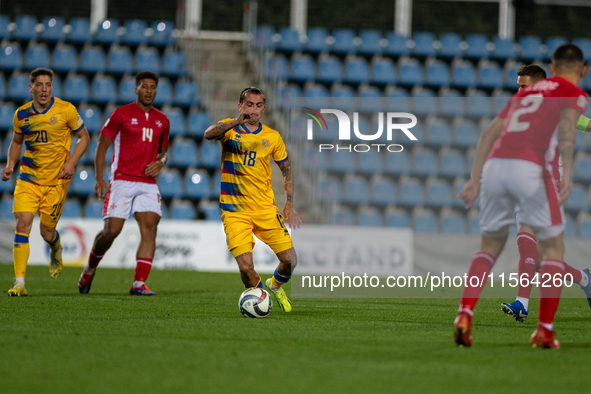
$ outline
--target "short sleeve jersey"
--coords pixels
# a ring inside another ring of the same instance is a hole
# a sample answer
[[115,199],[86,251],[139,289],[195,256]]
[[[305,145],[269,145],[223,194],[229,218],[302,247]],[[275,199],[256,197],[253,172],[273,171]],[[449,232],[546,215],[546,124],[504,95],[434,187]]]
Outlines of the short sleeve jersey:
[[545,167],[551,163],[555,170],[558,168],[557,161],[557,126],[560,119],[561,111],[566,108],[574,108],[580,115],[586,110],[588,103],[588,97],[582,89],[559,77],[553,77],[538,82],[518,92],[513,97],[500,112],[498,116],[504,119],[503,131],[492,147],[489,157],[519,159],[530,161]]
[[69,182],[68,180],[58,179],[60,168],[70,159],[71,139],[71,132],[78,132],[83,129],[84,124],[76,109],[71,103],[52,97],[50,104],[43,112],[38,112],[33,105],[32,101],[18,108],[15,113],[13,121],[14,131],[18,134],[24,134],[26,149],[21,161],[19,180],[45,186],[52,186]]
[[[272,183],[272,176],[270,164],[272,158],[278,165],[286,161],[288,157],[284,143],[278,132],[260,123],[258,129],[252,132],[243,124],[231,129],[219,140],[221,145],[221,162],[222,170],[220,204],[221,210],[229,212],[262,212],[275,210],[274,194],[271,187]],[[225,119],[221,122],[226,122],[234,119]]]
[[160,111],[152,107],[148,114],[134,102],[114,110],[101,130],[102,134],[114,141],[113,159],[111,167],[110,181],[121,180],[156,184],[156,178],[145,175],[145,169],[148,164],[156,160],[160,149],[169,145],[169,130],[170,126],[168,117]]

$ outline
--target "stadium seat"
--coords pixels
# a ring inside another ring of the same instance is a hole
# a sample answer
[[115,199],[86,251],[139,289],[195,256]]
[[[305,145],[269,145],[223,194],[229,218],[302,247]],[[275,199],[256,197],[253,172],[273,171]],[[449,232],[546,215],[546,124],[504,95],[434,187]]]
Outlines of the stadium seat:
[[104,71],[105,69],[105,55],[103,49],[99,46],[87,46],[82,49],[80,56],[80,68],[83,72],[92,74]]
[[101,130],[103,123],[101,110],[95,105],[82,105],[78,107],[78,112],[84,123],[85,126],[87,129],[90,134],[97,133]]
[[253,33],[255,38],[253,41],[253,45],[260,48],[272,50],[274,49],[273,37],[275,33],[275,28],[271,26],[267,25],[256,26]]
[[466,57],[473,59],[480,59],[488,57],[488,48],[487,50],[488,39],[485,35],[481,34],[468,34],[466,37],[466,41],[468,45],[468,49],[466,51]]
[[299,32],[297,29],[293,29],[289,27],[282,27],[279,32],[281,38],[279,42],[276,46],[276,50],[288,53],[301,50],[302,45],[301,44]]
[[435,35],[430,32],[415,32],[413,36],[414,46],[413,52],[415,56],[424,58],[430,56],[435,56],[436,52],[434,45],[435,41]]
[[575,222],[571,216],[567,214],[566,216],[565,214],[565,226],[564,237],[567,238],[572,238],[576,237],[576,227]]
[[[381,111],[384,106],[383,99],[383,95],[381,90],[374,86],[361,86],[358,91],[359,99],[359,110],[364,113],[368,113],[373,114],[377,111]],[[364,134],[371,134],[377,132],[377,122],[376,127],[369,130],[360,130]],[[382,135],[385,139],[386,129],[384,126]],[[386,121],[386,117],[384,114],[384,121]]]
[[82,101],[88,101],[89,97],[89,84],[87,79],[84,75],[69,74],[66,78],[64,82],[64,90],[63,95],[65,99],[74,103],[78,103]]
[[453,145],[463,148],[475,147],[479,138],[479,134],[476,125],[473,121],[467,119],[459,118],[453,121],[454,134]]
[[341,183],[339,179],[331,176],[321,175],[319,178],[317,185],[317,198],[322,201],[327,202],[341,202],[343,197]]
[[338,54],[343,55],[355,52],[355,48],[354,44],[355,34],[352,29],[338,28],[333,30],[334,44],[330,47],[330,51]]
[[476,86],[476,71],[474,67],[471,63],[464,61],[458,61],[453,63],[452,68],[452,81],[454,85],[460,88],[467,88]]
[[185,56],[183,52],[166,49],[163,55],[161,71],[164,74],[172,77],[183,76],[187,74],[186,61]]
[[[13,125],[13,118],[16,110],[16,106],[11,101],[6,103],[0,103],[0,130],[7,130],[12,129]],[[4,146],[7,148],[9,146]],[[12,137],[10,134],[6,134],[9,135]]]
[[94,102],[101,104],[105,104],[111,102],[116,102],[117,98],[117,85],[115,80],[112,76],[98,75],[94,78],[91,87],[91,97]]
[[116,19],[108,19],[98,24],[97,30],[94,37],[95,41],[101,44],[117,44],[119,41],[119,37],[118,30],[120,26],[120,22]]
[[190,112],[188,119],[188,132],[190,136],[198,138],[203,138],[205,131],[212,123],[212,122],[207,112]]
[[476,235],[480,235],[479,215],[478,210],[472,209],[474,210],[470,210],[469,214],[467,215],[468,227],[468,233],[471,234]]
[[582,211],[588,208],[588,192],[587,187],[580,184],[572,184],[571,191],[570,195],[567,201],[564,205],[564,208],[569,211]]
[[211,179],[207,171],[203,170],[199,170],[192,168],[188,168],[184,180],[186,193],[189,198],[199,199],[213,197],[213,193],[211,185]]
[[315,27],[317,28],[309,28],[307,32],[307,42],[303,49],[307,52],[316,53],[324,52],[328,50],[327,37],[328,39],[328,30],[324,28]]
[[281,55],[275,55],[266,57],[265,62],[265,71],[266,75],[273,78],[282,79],[286,79],[288,75],[288,62],[285,56]]
[[410,218],[407,212],[403,210],[394,208],[387,208],[385,216],[385,224],[387,227],[406,228],[410,227]]
[[428,116],[437,113],[437,99],[434,92],[429,89],[420,88],[416,88],[411,91],[412,101],[412,110],[413,114],[421,116]]
[[371,62],[371,69],[370,80],[372,84],[383,85],[394,84],[396,81],[395,70],[395,66],[392,60],[388,58],[378,58]]
[[69,23],[71,28],[70,32],[67,36],[68,41],[78,44],[86,43],[91,41],[90,22],[89,18],[83,18],[77,17],[71,19]]
[[159,79],[157,90],[157,94],[154,100],[154,105],[158,107],[165,105],[171,105],[174,99],[173,94],[172,84],[168,78],[163,77]]
[[73,178],[71,187],[77,196],[88,196],[94,194],[95,176],[95,170],[89,167],[85,168],[83,167],[76,170]]
[[439,38],[441,45],[439,51],[439,55],[445,58],[449,58],[462,57],[463,53],[461,47],[462,38],[459,34],[455,33],[442,33]]
[[221,210],[218,202],[202,200],[199,204],[199,208],[205,217],[205,220],[210,221],[214,221],[221,222]]
[[170,137],[183,136],[187,134],[186,130],[185,121],[185,117],[183,112],[181,108],[177,107],[168,107],[163,109],[163,111],[169,119],[170,123],[170,128],[169,133]]
[[[13,175],[8,181],[0,181],[0,195],[4,193],[13,194],[14,192],[16,180],[15,181],[16,176]],[[8,146],[4,146],[4,145],[1,140],[0,143],[0,148],[4,148],[2,150],[2,155],[1,159],[6,161],[6,153],[8,149]]]
[[504,84],[501,67],[495,63],[489,62],[485,62],[480,65],[479,70],[479,86],[489,89],[502,88]]
[[313,59],[308,55],[302,55],[300,56],[296,56],[291,60],[290,75],[290,79],[299,82],[313,81],[315,77],[315,64]]
[[426,63],[426,84],[436,88],[439,88],[443,86],[449,86],[450,84],[449,69],[446,63],[439,61],[431,61]]
[[399,61],[398,68],[399,71],[398,74],[400,76],[399,83],[410,87],[423,84],[423,80],[421,63],[416,59],[410,59],[406,58]]
[[347,173],[354,173],[357,168],[356,159],[358,154],[354,152],[350,152],[346,150],[340,152],[331,151],[327,162],[329,171],[342,174]]
[[399,196],[398,200],[399,205],[412,207],[416,205],[419,206],[425,204],[424,190],[423,185],[421,181],[415,178],[410,178],[402,177],[399,182]]
[[210,169],[215,169],[219,168],[221,160],[221,152],[219,143],[215,141],[203,141],[200,146],[199,158],[201,159],[200,164],[203,166]]
[[62,45],[58,44],[53,52],[53,67],[54,71],[61,72],[76,72],[78,68],[77,54],[76,50],[73,46],[69,45]]
[[13,203],[13,198],[5,197],[0,200],[0,216],[2,219],[15,220],[15,217],[13,211],[12,213]]
[[183,107],[189,107],[193,105],[200,105],[199,92],[196,83],[192,81],[188,80],[178,80],[175,85],[174,94],[175,99],[175,103]]
[[306,107],[319,108],[325,108],[329,105],[328,100],[329,94],[327,90],[323,85],[311,84],[306,84],[304,91],[302,96],[306,98],[305,103]]
[[[221,183],[222,173],[221,171],[217,171],[214,175],[212,185],[212,196],[218,200],[221,193]],[[219,210],[219,205],[218,208]]]
[[39,67],[48,68],[50,67],[50,52],[46,44],[30,44],[25,52],[25,67],[32,70]]
[[386,37],[388,44],[384,50],[384,53],[390,56],[397,57],[409,54],[409,49],[407,43],[407,37],[403,35],[391,31],[387,33]]
[[438,111],[441,115],[450,117],[463,116],[465,112],[464,103],[464,97],[459,91],[450,89],[442,89],[439,94],[438,101]]
[[343,225],[347,226],[351,226],[355,224],[354,215],[353,211],[347,207],[339,206],[341,207],[336,207],[332,209],[331,216],[331,225],[341,226]]
[[492,52],[492,57],[499,60],[504,61],[509,59],[513,59],[516,57],[515,48],[515,41],[511,38],[507,38],[503,39],[496,35],[493,39],[494,49]]
[[410,112],[410,101],[408,92],[405,89],[392,87],[385,90],[385,94],[386,110],[393,112]]
[[441,168],[440,166],[441,175],[448,177],[454,177],[463,176],[467,170],[465,164],[464,156],[459,150],[442,149],[440,153],[440,160]]
[[3,42],[0,46],[0,69],[5,70],[11,71],[16,69],[20,69],[23,65],[22,58],[22,53],[21,48],[19,44],[14,42]]
[[59,76],[59,74],[54,74],[53,81],[52,83],[53,87],[52,96],[61,98],[63,96],[62,93],[63,89],[62,88],[62,82]]
[[374,30],[362,30],[359,35],[361,42],[359,49],[360,54],[373,56],[381,54],[382,50],[381,44],[382,36],[380,31]]
[[492,102],[493,110],[492,114],[498,114],[504,107],[510,99],[512,95],[511,93],[504,91],[496,91],[493,93]]
[[133,72],[132,61],[132,55],[130,49],[127,47],[120,47],[113,45],[110,49],[107,55],[107,68],[112,74],[119,75]]
[[[18,102],[26,100],[31,98],[31,94],[28,89],[29,83],[29,79],[27,74],[19,72],[14,72],[11,76],[8,82],[8,93],[10,98]],[[10,118],[12,119],[13,113]]]
[[578,153],[575,158],[573,165],[573,175],[576,180],[580,181],[591,182],[591,155],[583,153]]
[[8,39],[10,35],[9,26],[10,22],[11,24],[10,18],[6,15],[0,15],[0,40]]
[[126,76],[121,79],[119,86],[119,93],[118,102],[127,104],[132,102],[136,100],[137,96],[135,93],[135,78],[130,76]]
[[438,166],[436,154],[431,149],[426,149],[418,148],[413,151],[412,160],[412,164],[413,174],[423,176],[436,175],[438,171]]
[[450,126],[448,122],[442,118],[428,117],[425,125],[427,138],[425,142],[428,145],[433,146],[438,148],[445,145],[450,145],[452,139],[451,137]]
[[392,179],[384,177],[378,176],[374,176],[371,181],[369,186],[370,192],[370,201],[372,204],[386,206],[386,205],[395,204],[396,200],[396,184]]
[[182,188],[182,181],[180,173],[177,169],[168,169],[164,168],[160,173],[157,179],[158,186],[162,197],[166,198],[181,197],[184,195]]
[[36,29],[38,22],[37,18],[35,16],[27,15],[23,15],[15,17],[15,29],[13,32],[14,37],[19,41],[23,42],[27,42],[37,38],[37,34]]
[[8,97],[7,85],[3,73],[0,72],[0,100],[3,100]]
[[190,139],[180,139],[176,138],[172,143],[170,148],[171,156],[171,164],[176,167],[183,169],[192,166],[194,167],[198,165],[197,156],[197,145],[194,140]]
[[369,80],[369,73],[367,61],[363,58],[355,57],[349,57],[345,62],[344,69],[345,67],[345,75],[344,79],[346,83],[354,84],[367,83]]
[[197,217],[197,213],[194,206],[190,201],[182,200],[173,200],[170,207],[170,215],[171,219],[176,220],[195,220]]
[[471,91],[466,94],[467,114],[470,116],[481,118],[481,117],[488,116],[491,112],[490,98],[485,92],[479,91]]
[[321,57],[318,62],[318,77],[317,79],[321,82],[329,83],[340,82],[342,79],[342,66],[341,62],[338,58],[332,57]]
[[157,74],[161,73],[160,72],[160,58],[157,49],[153,47],[141,47],[136,51],[135,58],[135,72],[146,71],[151,71]]
[[80,218],[82,215],[82,209],[79,201],[75,199],[68,199],[63,203],[61,218]]
[[448,211],[446,210],[441,213],[440,217],[441,227],[442,233],[451,234],[465,234],[466,230],[466,225],[464,215],[456,211]]
[[544,58],[547,60],[551,59],[552,56],[556,48],[557,48],[561,45],[568,43],[568,40],[564,37],[548,37],[545,42],[546,47],[547,49]]
[[575,38],[572,42],[572,43],[580,48],[583,53],[585,61],[585,62],[589,62],[591,59],[591,40],[587,38]]
[[396,175],[409,175],[411,171],[410,160],[409,155],[406,150],[402,151],[403,152],[389,153],[386,154],[386,165],[385,170],[387,174]]
[[412,226],[415,232],[420,233],[438,233],[438,223],[437,217],[433,211],[426,209],[418,208],[413,211],[412,218]]
[[358,220],[357,222],[359,226],[368,227],[382,227],[383,219],[381,214],[376,208],[372,207],[361,207],[358,212]]
[[175,27],[173,23],[169,21],[156,21],[151,25],[153,32],[152,36],[150,38],[150,43],[160,47],[164,47],[174,42],[173,33]]
[[446,206],[451,206],[452,201],[451,198],[451,185],[446,181],[441,179],[437,179],[433,178],[428,180],[426,184],[427,204],[431,206],[436,208],[440,208]]
[[123,42],[128,45],[132,45],[134,46],[146,43],[147,39],[145,34],[147,27],[146,21],[142,20],[135,19],[125,20],[124,26],[125,28],[125,33],[123,36]]
[[519,40],[520,50],[520,58],[528,62],[532,62],[535,60],[542,58],[541,47],[542,44],[540,38],[536,36],[521,36]]
[[591,238],[591,218],[587,212],[582,212],[578,215],[577,220],[579,228],[579,234],[581,238]]
[[92,200],[87,201],[84,208],[84,214],[85,218],[90,219],[102,219],[103,215],[103,210],[104,202],[100,200],[94,199],[90,199]]
[[363,204],[368,203],[369,199],[368,186],[366,179],[362,177],[358,176],[346,176],[343,182],[343,202],[350,204]]
[[344,85],[340,85],[334,84],[332,91],[333,105],[337,108],[343,111],[354,111],[357,107],[356,93],[350,86]]
[[517,74],[517,70],[524,64],[509,61],[505,63],[503,70],[503,77],[504,87],[513,91],[517,90],[517,86],[516,82],[518,77]]

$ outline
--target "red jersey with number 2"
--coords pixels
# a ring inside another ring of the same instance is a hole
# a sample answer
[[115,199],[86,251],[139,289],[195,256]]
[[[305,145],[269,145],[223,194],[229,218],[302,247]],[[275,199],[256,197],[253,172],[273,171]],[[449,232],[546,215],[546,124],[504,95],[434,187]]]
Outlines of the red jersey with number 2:
[[168,117],[160,111],[152,107],[147,114],[134,102],[114,110],[100,132],[114,142],[113,158],[111,168],[110,181],[121,180],[156,184],[156,179],[145,174],[146,165],[155,161],[161,147],[167,147],[169,143],[169,131],[170,125]]

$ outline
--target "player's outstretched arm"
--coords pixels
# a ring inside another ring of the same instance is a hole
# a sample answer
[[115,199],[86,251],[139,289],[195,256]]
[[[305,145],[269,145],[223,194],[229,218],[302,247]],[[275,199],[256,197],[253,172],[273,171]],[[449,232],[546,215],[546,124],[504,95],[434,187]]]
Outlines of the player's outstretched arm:
[[591,127],[590,122],[591,124],[591,119],[583,115],[580,115],[576,124],[576,129],[584,133],[588,131],[591,131]]
[[464,201],[466,209],[470,208],[478,196],[480,189],[480,180],[484,163],[494,143],[500,135],[503,128],[504,120],[497,115],[479,139],[477,146],[470,180],[459,193],[458,197]]
[[7,164],[5,168],[1,171],[1,177],[2,181],[9,181],[10,177],[14,170],[14,167],[20,156],[22,150],[22,146],[24,141],[24,134],[20,134],[15,132],[13,134],[13,138],[9,147],[8,154]]
[[104,178],[103,174],[106,154],[107,150],[113,141],[101,133],[99,139],[95,154],[95,158],[94,162],[95,168],[95,192],[100,200],[101,199],[104,198],[108,189],[108,185]]
[[245,121],[251,117],[243,111],[238,118],[231,121],[225,122],[219,122],[216,124],[210,126],[205,132],[204,137],[208,140],[217,140],[222,138],[226,132],[235,127],[245,122]]
[[158,175],[160,171],[165,165],[167,161],[168,157],[167,152],[168,147],[160,147],[160,149],[156,161],[150,163],[146,166],[145,175],[154,177]]
[[88,147],[90,142],[90,138],[87,130],[84,126],[82,129],[75,133],[78,138],[78,141],[72,154],[70,158],[60,169],[58,179],[71,179],[74,174],[76,165]]
[[286,196],[286,201],[285,206],[283,211],[283,215],[289,224],[290,228],[298,228],[303,224],[297,212],[293,208],[293,197],[292,178],[292,174],[290,160],[288,159],[278,165],[283,175],[283,180]]
[[561,182],[560,199],[560,205],[564,204],[568,199],[570,193],[571,183],[572,164],[574,155],[576,136],[576,125],[579,118],[579,114],[575,109],[569,108],[561,110],[561,115],[558,127],[558,142],[559,152],[562,158],[563,166],[563,178]]

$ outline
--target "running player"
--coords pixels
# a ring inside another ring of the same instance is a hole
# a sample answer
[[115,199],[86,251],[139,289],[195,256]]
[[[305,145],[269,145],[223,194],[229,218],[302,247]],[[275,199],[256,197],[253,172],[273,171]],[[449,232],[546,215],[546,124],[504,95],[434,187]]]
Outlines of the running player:
[[[485,280],[506,242],[509,226],[515,222],[515,207],[520,206],[519,220],[532,228],[542,247],[541,277],[551,277],[548,287],[541,286],[539,324],[531,338],[531,345],[548,348],[559,348],[559,343],[554,338],[553,321],[558,305],[562,288],[554,279],[562,278],[564,272],[563,253],[564,212],[561,206],[568,198],[570,191],[572,163],[576,133],[575,126],[580,115],[587,108],[588,99],[584,91],[577,87],[579,80],[586,72],[582,51],[573,44],[564,44],[553,53],[551,69],[554,77],[539,82],[517,93],[507,105],[506,120],[496,117],[480,139],[470,180],[458,196],[470,207],[481,191],[481,216],[480,223],[482,238],[480,251],[474,256],[467,275],[468,279],[463,292],[457,317],[454,322],[454,340],[458,345],[469,346],[473,343],[471,333],[473,310],[484,285]],[[563,182],[559,193],[548,164],[554,157],[556,143],[563,160]]]
[[[284,224],[284,216],[291,228],[299,228],[301,221],[298,215],[292,208],[292,181],[291,166],[284,143],[279,133],[260,122],[265,109],[265,97],[260,89],[253,87],[242,90],[238,107],[240,114],[237,119],[225,119],[207,129],[204,137],[209,140],[220,140],[222,155],[222,172],[220,204],[228,248],[237,261],[243,283],[246,288],[262,286],[261,278],[254,268],[252,249],[254,245],[253,233],[276,253],[279,263],[272,277],[266,281],[266,286],[274,295],[280,307],[286,312],[290,312],[293,307],[282,286],[288,282],[297,263],[297,259],[290,235]],[[282,216],[276,206],[273,192],[271,188],[272,183],[270,161],[272,157],[282,171],[286,196],[286,201]]]
[[[131,211],[138,223],[141,237],[136,256],[136,267],[133,283],[129,295],[158,296],[144,284],[150,272],[155,251],[155,243],[158,224],[162,215],[161,197],[155,178],[166,163],[169,140],[169,120],[166,115],[152,106],[157,91],[158,77],[154,72],[142,71],[136,75],[136,90],[137,100],[133,103],[115,109],[103,127],[101,133],[95,156],[95,192],[99,198],[105,198],[103,211],[104,229],[96,235],[89,258],[78,283],[79,293],[84,294],[89,292],[98,264],[121,231]],[[107,148],[114,142],[115,147],[108,186],[102,176]]]
[[[39,212],[41,237],[49,244],[51,250],[49,271],[52,278],[58,278],[62,270],[62,251],[59,233],[56,229],[67,193],[69,182],[74,174],[75,166],[88,147],[90,139],[83,122],[74,106],[70,103],[52,96],[53,70],[38,67],[29,74],[29,89],[34,99],[16,110],[13,121],[14,133],[8,152],[7,166],[1,171],[1,180],[8,181],[20,156],[24,141],[26,149],[21,161],[20,170],[14,194],[13,210],[16,220],[16,232],[13,247],[15,278],[14,287],[7,292],[11,296],[26,296],[25,279],[26,269],[30,251],[29,244],[29,237],[35,215]],[[70,155],[72,131],[79,139],[72,154]]]
[[[516,300],[511,303],[502,303],[501,310],[505,313],[514,317],[516,321],[524,322],[528,316],[528,312],[529,300],[533,284],[531,282],[535,274],[538,257],[541,253],[537,249],[537,241],[531,227],[524,224],[521,224],[518,230],[517,238],[518,250],[520,255],[518,273],[518,278],[527,278],[527,286],[522,286],[524,282],[518,279],[518,292]],[[534,65],[521,66],[517,71],[517,83],[519,91],[541,80],[546,78],[546,72],[540,66]],[[589,269],[581,270],[572,267],[565,262],[566,273],[572,274],[574,284],[575,283],[579,284],[587,296],[588,303],[591,307],[591,285]],[[552,163],[552,167],[554,179],[558,181],[558,188],[560,181],[559,156],[557,153]],[[586,124],[588,128],[589,119],[582,114],[577,123],[577,128],[581,128],[581,125]],[[506,114],[500,113],[498,117],[505,118]],[[517,208],[516,216],[520,215]],[[586,129],[581,130],[585,133]]]

